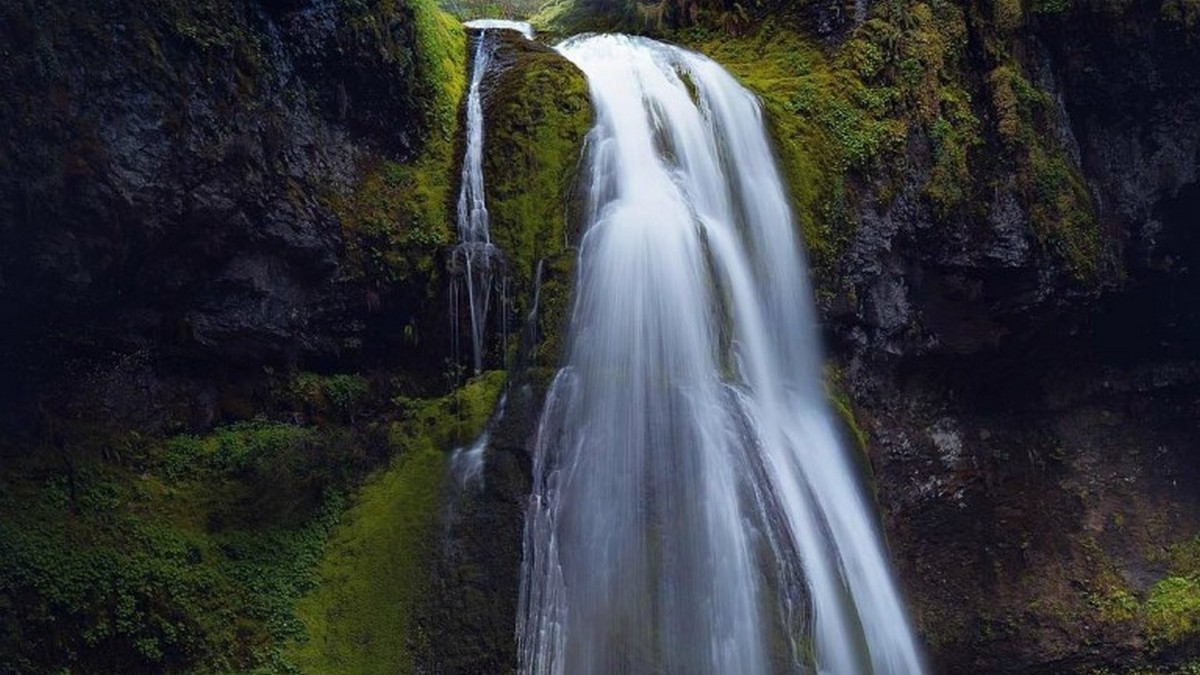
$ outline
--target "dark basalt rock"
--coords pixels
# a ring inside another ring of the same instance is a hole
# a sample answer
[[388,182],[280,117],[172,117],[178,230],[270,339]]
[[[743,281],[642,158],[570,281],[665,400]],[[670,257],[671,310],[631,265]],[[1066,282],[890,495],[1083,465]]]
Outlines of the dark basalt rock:
[[159,365],[210,363],[222,368],[355,356],[378,321],[406,323],[427,290],[380,294],[343,273],[344,233],[324,197],[353,189],[361,161],[378,156],[402,161],[418,152],[431,127],[428,87],[418,78],[411,12],[373,18],[369,31],[351,5],[323,0],[224,3],[13,2],[0,11],[0,43],[7,45],[0,69],[0,135],[0,372],[6,408],[32,403],[59,375],[72,380],[60,361],[91,363],[104,354],[149,348]]
[[[1200,52],[1188,29],[1159,15],[1158,3],[1134,3],[1123,13],[1077,11],[1031,18],[1023,53],[1039,85],[1058,101],[1060,141],[1087,179],[1111,263],[1088,282],[1074,277],[1035,238],[1010,176],[996,170],[985,220],[936,219],[918,194],[923,177],[913,175],[885,209],[866,196],[857,206],[860,225],[830,284],[853,291],[850,303],[835,291],[824,295],[831,345],[869,437],[878,496],[893,556],[936,671],[1014,673],[1121,672],[1151,664],[1163,669],[1200,654],[1196,632],[1166,640],[1137,608],[1168,573],[1166,552],[1200,534],[1200,461],[1200,298],[1197,171],[1200,167]],[[1113,614],[1110,604],[1122,592],[1136,603],[1131,615]],[[917,152],[913,170],[924,171]]]

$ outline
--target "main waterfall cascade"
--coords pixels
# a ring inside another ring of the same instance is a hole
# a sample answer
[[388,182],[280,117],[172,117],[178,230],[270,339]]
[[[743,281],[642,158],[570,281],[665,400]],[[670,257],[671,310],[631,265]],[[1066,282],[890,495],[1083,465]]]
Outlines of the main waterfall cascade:
[[639,38],[604,34],[569,39],[558,50],[588,75],[598,121],[588,140],[586,216],[568,358],[547,396],[535,443],[533,486],[526,523],[518,632],[521,671],[529,675],[639,673],[731,674],[810,673],[898,675],[922,673],[922,663],[867,503],[824,400],[819,343],[803,254],[756,99],[713,61],[688,51]]
[[[451,335],[458,340],[460,295],[465,291],[471,341],[472,366],[476,375],[482,371],[487,322],[493,290],[498,284],[501,297],[501,320],[506,319],[505,307],[507,280],[503,273],[503,257],[499,249],[492,244],[483,173],[484,122],[481,86],[490,66],[495,46],[490,34],[497,30],[513,30],[532,40],[533,30],[529,23],[488,19],[469,22],[464,25],[480,32],[476,40],[466,107],[466,145],[461,174],[461,185],[457,205],[457,224],[459,243],[452,251],[450,269],[453,279],[451,286]],[[456,341],[451,350],[457,359],[459,349]],[[501,332],[507,334],[506,326]]]

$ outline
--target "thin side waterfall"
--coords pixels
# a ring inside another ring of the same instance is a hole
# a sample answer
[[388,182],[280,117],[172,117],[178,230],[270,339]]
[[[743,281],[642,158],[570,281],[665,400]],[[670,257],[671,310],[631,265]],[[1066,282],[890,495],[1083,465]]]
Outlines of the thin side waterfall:
[[587,74],[598,121],[588,140],[587,209],[568,359],[549,391],[535,441],[533,487],[528,507],[517,634],[521,672],[531,675],[580,675],[617,673],[915,675],[924,668],[853,461],[842,446],[823,391],[820,346],[802,248],[756,100],[716,63],[697,54],[641,38],[607,35],[574,38],[558,48]]
[[457,206],[457,224],[459,242],[452,252],[449,266],[452,278],[451,293],[452,349],[456,357],[458,353],[459,310],[464,294],[469,323],[472,365],[476,374],[482,372],[487,323],[493,290],[500,290],[502,309],[506,302],[507,279],[503,277],[503,257],[499,249],[492,244],[483,173],[483,154],[485,131],[481,86],[489,69],[495,46],[490,34],[497,30],[515,30],[531,40],[534,32],[528,23],[499,20],[479,20],[464,24],[480,32],[476,38],[466,108],[466,147],[462,166],[460,191]]
[[[466,22],[466,27],[478,30],[467,102],[467,136],[457,211],[457,223],[460,241],[451,255],[451,317],[452,353],[458,357],[459,308],[462,294],[465,289],[470,323],[473,369],[476,374],[482,372],[487,320],[491,295],[494,289],[500,294],[502,351],[507,352],[508,318],[508,278],[503,273],[503,258],[500,251],[491,241],[482,165],[484,136],[484,122],[481,86],[490,66],[495,46],[489,36],[495,30],[515,30],[528,39],[533,38],[533,30],[529,23],[490,19]],[[461,487],[482,483],[485,455],[492,427],[504,414],[504,397],[485,430],[470,447],[456,449],[452,456],[451,469]]]

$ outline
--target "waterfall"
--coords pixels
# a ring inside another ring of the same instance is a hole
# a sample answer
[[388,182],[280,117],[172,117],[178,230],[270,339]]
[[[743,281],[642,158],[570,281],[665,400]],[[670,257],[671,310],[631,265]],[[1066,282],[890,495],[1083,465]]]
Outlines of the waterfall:
[[[489,35],[494,30],[514,30],[530,40],[534,34],[530,23],[493,19],[482,19],[464,23],[466,27],[478,31],[473,59],[466,114],[467,134],[457,211],[457,224],[460,240],[452,255],[451,315],[452,353],[458,355],[459,304],[462,290],[466,291],[471,333],[473,366],[475,374],[482,372],[485,332],[491,293],[495,285],[500,290],[502,353],[507,351],[507,310],[508,280],[505,276],[495,279],[495,272],[502,271],[503,259],[500,251],[491,242],[482,166],[484,135],[484,122],[481,85],[490,66],[495,46]],[[483,479],[484,459],[492,428],[503,416],[506,396],[502,396],[496,411],[479,437],[469,446],[456,449],[451,456],[451,470],[461,487],[481,483]]]
[[530,675],[644,673],[732,674],[803,673],[906,675],[923,672],[920,657],[853,461],[841,445],[823,390],[820,347],[803,252],[755,98],[713,61],[688,51],[639,38],[605,35],[573,38],[558,49],[587,74],[598,121],[588,140],[586,217],[568,359],[548,392],[534,445],[533,487],[528,507],[517,634],[522,672]]
[[[469,22],[464,26],[477,30],[466,108],[466,145],[461,174],[461,185],[457,205],[457,226],[460,243],[451,251],[450,270],[452,278],[451,293],[452,349],[456,357],[458,352],[459,310],[462,295],[465,290],[471,342],[472,365],[476,375],[482,371],[487,319],[497,272],[503,272],[503,258],[498,248],[492,244],[483,173],[484,121],[481,86],[489,68],[495,47],[490,34],[496,30],[515,30],[530,40],[534,32],[528,23],[489,19]],[[501,294],[501,309],[504,310],[507,279],[500,278]]]

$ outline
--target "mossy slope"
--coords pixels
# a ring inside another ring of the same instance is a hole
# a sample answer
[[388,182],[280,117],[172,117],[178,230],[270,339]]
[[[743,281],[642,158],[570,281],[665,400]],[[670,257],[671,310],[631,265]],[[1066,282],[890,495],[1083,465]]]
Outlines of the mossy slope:
[[438,541],[436,526],[444,499],[443,488],[447,479],[447,450],[468,442],[481,431],[497,399],[505,374],[495,371],[482,376],[448,397],[426,401],[398,400],[403,416],[388,430],[388,441],[396,456],[390,466],[370,478],[362,487],[332,537],[318,567],[319,585],[296,606],[308,636],[289,650],[288,657],[306,673],[415,673],[423,651],[428,649],[428,637],[419,618],[432,594],[433,553]]
[[339,510],[341,473],[359,456],[362,440],[344,430],[314,428],[258,420],[229,426],[201,436],[183,435],[161,440],[144,439],[135,434],[93,442],[92,448],[74,447],[66,454],[6,464],[0,491],[0,672],[222,672],[260,668],[271,673],[284,668],[276,646],[300,630],[290,603],[313,582],[310,571]]
[[298,373],[277,378],[271,395],[274,414],[201,432],[152,439],[135,433],[89,436],[86,429],[54,428],[47,434],[62,446],[58,452],[23,452],[2,443],[6,469],[0,476],[0,669],[4,673],[247,672],[368,672],[413,672],[414,653],[420,642],[417,619],[431,579],[428,554],[435,541],[448,450],[473,438],[491,413],[505,373],[487,374],[444,397],[431,399],[394,398],[391,386],[355,375]]

